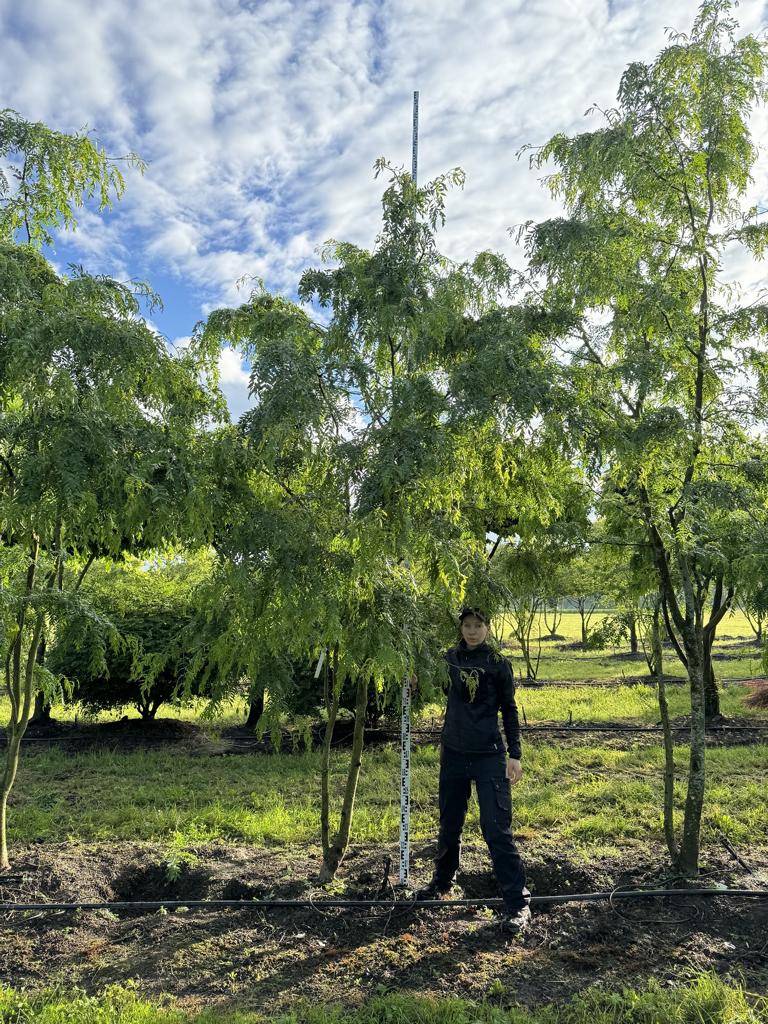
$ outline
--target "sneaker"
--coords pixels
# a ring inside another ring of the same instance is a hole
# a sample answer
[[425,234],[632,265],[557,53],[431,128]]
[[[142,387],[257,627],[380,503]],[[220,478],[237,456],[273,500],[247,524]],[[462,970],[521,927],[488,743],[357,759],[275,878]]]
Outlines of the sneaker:
[[521,934],[528,927],[531,917],[530,907],[528,905],[514,911],[507,911],[503,914],[500,922],[502,931],[509,934]]
[[427,885],[415,892],[416,901],[433,900],[440,900],[447,897],[450,893],[453,887],[453,883],[449,883],[447,886],[433,879]]

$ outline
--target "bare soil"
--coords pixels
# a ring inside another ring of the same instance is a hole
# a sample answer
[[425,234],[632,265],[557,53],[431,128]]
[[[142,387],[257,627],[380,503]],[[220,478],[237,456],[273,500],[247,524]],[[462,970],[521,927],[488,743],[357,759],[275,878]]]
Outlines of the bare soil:
[[[535,907],[530,930],[518,940],[504,937],[493,912],[486,908],[412,909],[404,902],[377,909],[197,910],[166,912],[110,911],[0,914],[0,983],[29,988],[78,985],[92,992],[133,978],[146,996],[173,995],[190,1008],[214,1005],[274,1012],[286,1009],[298,999],[354,1003],[389,989],[481,999],[492,994],[495,1002],[537,1005],[564,998],[590,983],[639,986],[648,976],[679,981],[706,968],[743,980],[754,991],[768,990],[768,900],[681,897]],[[153,844],[32,846],[17,852],[11,875],[0,876],[0,901],[49,902],[232,898],[307,898],[320,864],[314,849],[279,851],[227,845],[205,845],[190,851],[190,860],[168,865],[169,851]],[[541,848],[524,850],[533,895],[610,890],[618,886],[670,886],[664,862],[640,851],[587,863],[547,848],[544,835]],[[702,883],[768,889],[768,850],[739,850],[751,870],[745,870],[724,849],[707,850]],[[352,847],[339,873],[344,898],[370,898],[380,891],[386,855],[397,863],[396,849]],[[459,881],[465,896],[483,898],[497,894],[485,847],[466,846]],[[435,848],[425,843],[413,853],[415,882],[428,879]],[[313,890],[318,900],[330,894]]]

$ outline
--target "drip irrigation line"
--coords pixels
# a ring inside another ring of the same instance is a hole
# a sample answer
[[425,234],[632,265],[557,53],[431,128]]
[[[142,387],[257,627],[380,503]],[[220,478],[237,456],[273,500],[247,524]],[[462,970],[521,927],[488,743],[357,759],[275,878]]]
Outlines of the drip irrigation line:
[[[662,735],[663,731],[660,726],[582,726],[566,723],[560,724],[520,725],[521,732],[563,733],[646,733]],[[121,737],[111,737],[103,739],[91,736],[73,736],[60,735],[51,737],[37,736],[28,736],[23,738],[23,743],[46,743],[50,744],[89,743],[95,746],[106,747],[113,741],[116,746],[120,746]],[[737,732],[768,734],[768,724],[750,725],[715,725],[707,727],[706,734]],[[139,738],[132,737],[129,745],[144,749],[151,746],[166,747],[172,741],[160,739],[148,742]],[[416,736],[441,736],[441,730],[437,729],[429,730],[413,729],[411,735]],[[400,734],[392,730],[373,729],[373,731],[388,739],[399,739]],[[253,745],[247,741],[236,740],[229,743],[231,749],[250,749]],[[690,725],[670,726],[673,732],[690,732]],[[0,737],[0,749],[6,745],[5,739]],[[337,741],[340,745],[346,738],[341,738]]]
[[[257,911],[279,909],[312,909],[396,906],[433,909],[444,907],[502,906],[504,901],[498,897],[430,900],[378,898],[368,899],[289,899],[246,900],[242,899],[123,901],[52,903],[0,903],[0,913],[59,911],[136,910],[228,908]],[[530,897],[530,903],[536,905],[554,905],[575,902],[591,902],[668,897],[716,897],[768,899],[768,889],[675,888],[654,890],[648,889],[618,890]]]

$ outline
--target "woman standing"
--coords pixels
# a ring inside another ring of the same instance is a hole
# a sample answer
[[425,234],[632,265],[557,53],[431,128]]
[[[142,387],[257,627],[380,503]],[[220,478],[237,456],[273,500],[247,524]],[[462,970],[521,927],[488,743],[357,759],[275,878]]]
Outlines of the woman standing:
[[[511,833],[511,787],[522,779],[520,734],[512,671],[509,661],[488,646],[489,618],[480,608],[463,608],[460,617],[462,638],[457,646],[446,653],[450,676],[446,714],[442,732],[439,789],[440,828],[434,874],[428,885],[416,894],[419,899],[438,899],[450,891],[460,861],[460,842],[473,780],[478,798],[482,834],[488,846],[505,905],[501,927],[512,933],[520,933],[530,921],[530,894],[525,884],[524,866]],[[500,711],[506,740],[506,751],[499,727]]]

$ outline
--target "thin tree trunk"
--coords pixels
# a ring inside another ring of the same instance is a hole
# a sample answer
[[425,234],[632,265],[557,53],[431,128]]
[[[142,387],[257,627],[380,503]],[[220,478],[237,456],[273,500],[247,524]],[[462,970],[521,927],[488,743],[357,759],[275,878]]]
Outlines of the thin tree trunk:
[[583,602],[577,600],[577,605],[580,617],[581,625],[581,643],[583,648],[586,648],[588,638],[587,629],[585,608]]
[[[50,701],[42,691],[38,691],[35,695],[34,708],[32,715],[30,719],[30,724],[36,724],[46,725],[52,722]],[[37,663],[42,666],[45,660],[46,645],[44,636],[40,644],[37,657]]]
[[705,754],[706,726],[705,707],[706,701],[703,656],[703,639],[700,628],[696,628],[685,637],[690,688],[691,710],[689,767],[682,840],[680,847],[679,867],[686,875],[695,876],[699,871],[700,831],[705,791]]
[[260,719],[264,712],[265,702],[264,691],[261,694],[252,698],[249,704],[247,717],[245,723],[246,727],[255,729]]
[[7,805],[8,797],[15,781],[18,768],[22,734],[16,733],[10,736],[10,729],[6,755],[6,763],[2,783],[0,787],[0,871],[8,870],[10,866],[7,838]]
[[705,718],[708,723],[721,715],[720,703],[720,694],[715,675],[712,654],[712,636],[705,636],[703,648],[703,672],[705,703]]
[[663,817],[665,838],[672,862],[676,867],[679,860],[679,851],[674,828],[674,757],[673,736],[670,725],[669,710],[663,671],[663,651],[660,618],[660,601],[655,604],[652,625],[652,648],[653,672],[657,682],[657,693],[663,732],[664,753],[665,757]]
[[[545,601],[543,609],[543,619],[545,627],[549,631],[550,638],[554,638],[557,634],[557,630],[562,619],[562,611],[559,605],[559,601],[555,600],[549,609]],[[551,612],[552,618],[550,625],[548,612]]]
[[354,731],[350,762],[341,812],[339,829],[333,842],[323,856],[323,863],[319,877],[319,882],[327,882],[333,880],[346,852],[348,845],[357,787],[361,770],[366,708],[368,692],[368,678],[361,674],[357,681]]
[[333,656],[333,666],[329,665],[327,656],[324,667],[324,700],[327,716],[326,726],[321,757],[321,838],[324,863],[329,854],[330,846],[329,776],[330,772],[330,753],[333,735],[339,704],[339,696],[335,684],[338,654],[338,647],[334,647]]
[[637,621],[635,615],[630,615],[629,620],[629,630],[630,652],[634,654],[638,653],[639,647],[638,642]]
[[[10,866],[7,837],[7,801],[16,778],[19,762],[21,742],[26,731],[32,709],[35,660],[43,634],[45,618],[43,612],[39,612],[36,618],[25,664],[22,668],[22,652],[26,623],[26,606],[23,605],[17,617],[17,633],[6,661],[6,681],[11,707],[11,712],[7,729],[7,744],[6,761],[0,785],[0,870],[7,870]],[[40,546],[39,541],[36,537],[33,542],[26,580],[25,596],[30,597],[35,587]]]

